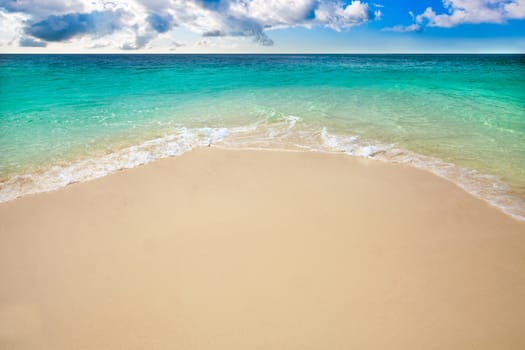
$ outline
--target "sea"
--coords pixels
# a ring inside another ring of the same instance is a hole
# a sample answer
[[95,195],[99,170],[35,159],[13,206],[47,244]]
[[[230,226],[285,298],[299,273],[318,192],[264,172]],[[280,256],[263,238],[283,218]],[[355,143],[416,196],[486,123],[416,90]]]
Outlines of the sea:
[[195,148],[213,146],[240,149],[268,149],[310,152],[338,153],[424,169],[455,183],[469,193],[484,200],[518,220],[525,220],[525,55],[302,55],[169,55],[153,54],[99,55],[95,54],[35,55],[0,54],[0,202],[10,201],[21,196],[54,190],[72,183],[87,181],[163,158],[179,156]]

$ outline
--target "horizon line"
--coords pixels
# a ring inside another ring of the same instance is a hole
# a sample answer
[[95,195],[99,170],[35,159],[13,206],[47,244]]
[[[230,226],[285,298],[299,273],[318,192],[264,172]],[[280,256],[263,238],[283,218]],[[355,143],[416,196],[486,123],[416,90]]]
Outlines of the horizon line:
[[521,52],[445,52],[441,51],[431,52],[357,52],[274,52],[276,53],[268,52],[131,52],[124,51],[120,52],[0,52],[0,55],[525,55],[525,51]]

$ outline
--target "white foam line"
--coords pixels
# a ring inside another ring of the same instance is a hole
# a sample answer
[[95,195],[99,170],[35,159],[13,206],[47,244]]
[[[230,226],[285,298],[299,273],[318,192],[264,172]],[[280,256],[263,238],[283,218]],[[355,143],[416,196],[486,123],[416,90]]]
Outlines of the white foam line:
[[72,183],[88,181],[99,178],[122,169],[126,169],[149,163],[162,158],[179,156],[195,148],[212,146],[228,149],[267,151],[339,153],[361,158],[367,158],[397,164],[403,164],[429,171],[455,184],[468,193],[487,202],[517,220],[525,221],[525,201],[509,194],[509,188],[495,176],[487,175],[446,162],[439,159],[396,148],[393,144],[362,142],[358,136],[330,134],[325,126],[321,131],[295,132],[295,128],[303,119],[295,116],[286,116],[274,122],[258,122],[245,126],[226,128],[193,128],[181,127],[173,134],[147,141],[139,145],[132,146],[98,158],[80,160],[67,166],[55,166],[39,174],[24,174],[11,177],[0,186],[0,202],[7,202],[25,195],[55,190]]

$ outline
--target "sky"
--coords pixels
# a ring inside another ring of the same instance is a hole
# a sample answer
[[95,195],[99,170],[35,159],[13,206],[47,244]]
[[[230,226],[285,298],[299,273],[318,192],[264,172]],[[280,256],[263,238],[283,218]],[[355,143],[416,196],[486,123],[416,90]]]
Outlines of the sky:
[[331,0],[0,0],[0,52],[5,53],[247,53],[480,53],[525,53],[525,0]]

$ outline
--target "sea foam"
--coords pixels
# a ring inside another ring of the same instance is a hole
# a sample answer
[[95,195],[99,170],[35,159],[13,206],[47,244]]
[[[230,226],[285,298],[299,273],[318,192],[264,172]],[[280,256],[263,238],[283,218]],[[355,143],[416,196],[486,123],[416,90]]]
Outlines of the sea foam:
[[211,127],[191,128],[181,126],[168,135],[157,138],[98,157],[78,160],[68,165],[55,166],[35,174],[24,174],[13,176],[0,184],[0,202],[6,202],[25,195],[55,190],[69,184],[96,179],[123,169],[133,168],[162,158],[179,156],[195,148],[217,145],[228,148],[243,149],[281,149],[301,151],[339,153],[398,164],[404,164],[429,171],[456,184],[467,192],[486,201],[516,219],[525,221],[525,200],[511,194],[511,188],[495,176],[483,174],[475,170],[464,168],[445,161],[400,148],[395,145],[365,140],[357,135],[349,135],[332,132],[322,126],[318,129],[301,126],[302,118],[295,116],[283,116],[276,119],[259,121],[248,125],[232,127]]

